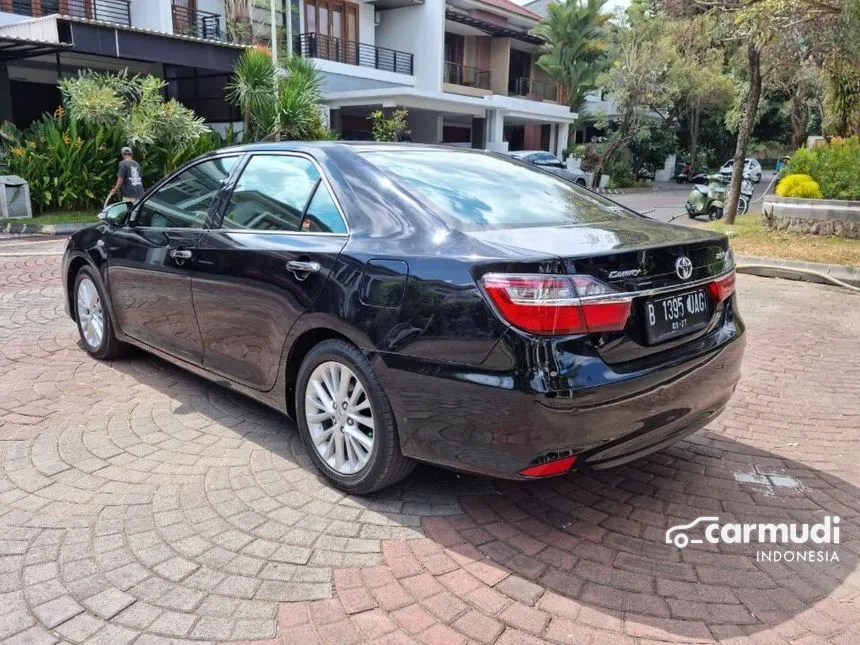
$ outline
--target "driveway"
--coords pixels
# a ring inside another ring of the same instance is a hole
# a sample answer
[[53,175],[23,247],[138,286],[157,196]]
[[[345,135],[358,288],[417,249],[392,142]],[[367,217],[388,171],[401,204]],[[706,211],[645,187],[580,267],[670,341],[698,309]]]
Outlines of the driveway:
[[[739,276],[740,304],[750,331],[744,377],[726,414],[688,440],[619,469],[526,484],[487,480],[424,467],[399,486],[369,497],[348,497],[327,486],[315,473],[290,421],[240,396],[140,352],[108,364],[94,361],[78,346],[74,325],[63,313],[56,243],[4,242],[0,254],[0,643],[59,643],[148,644],[251,641],[289,645],[375,643],[536,645],[546,643],[653,645],[656,641],[856,645],[860,640],[860,335],[857,298],[829,287]],[[826,515],[840,515],[841,542],[827,546],[838,562],[757,562],[755,545],[702,543],[679,549],[663,540],[667,527],[715,515],[723,522],[821,522]]]
[[[690,184],[667,183],[660,183],[657,190],[616,195],[609,195],[610,198],[638,212],[647,212],[649,217],[663,221],[672,221],[681,224],[688,220],[684,206],[687,196],[692,188]],[[760,209],[762,196],[775,175],[774,171],[764,171],[760,182],[755,185],[751,210]]]

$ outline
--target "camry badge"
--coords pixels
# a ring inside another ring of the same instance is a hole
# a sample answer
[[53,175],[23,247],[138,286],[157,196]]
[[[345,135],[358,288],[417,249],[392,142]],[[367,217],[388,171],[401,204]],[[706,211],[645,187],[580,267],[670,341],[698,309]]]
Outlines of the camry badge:
[[676,273],[680,279],[685,280],[691,277],[693,270],[693,265],[690,259],[685,256],[676,259],[675,268]]

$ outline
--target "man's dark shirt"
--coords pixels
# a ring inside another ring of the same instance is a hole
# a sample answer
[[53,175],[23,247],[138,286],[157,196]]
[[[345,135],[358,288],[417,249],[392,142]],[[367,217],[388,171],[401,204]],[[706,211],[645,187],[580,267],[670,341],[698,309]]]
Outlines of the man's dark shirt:
[[123,178],[123,183],[120,189],[121,197],[138,200],[144,195],[145,191],[143,183],[141,166],[134,159],[123,159],[118,166],[117,176]]

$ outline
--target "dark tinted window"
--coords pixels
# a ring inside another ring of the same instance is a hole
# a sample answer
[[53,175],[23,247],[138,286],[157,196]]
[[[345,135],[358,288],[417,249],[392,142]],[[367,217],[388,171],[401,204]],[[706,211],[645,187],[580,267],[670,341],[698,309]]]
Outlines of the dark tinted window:
[[222,181],[228,177],[236,163],[238,157],[225,157],[198,164],[181,173],[162,186],[143,202],[137,213],[135,221],[135,226],[149,226],[163,228],[202,228],[208,213],[222,185]]
[[392,173],[419,190],[442,210],[472,228],[565,225],[601,221],[618,217],[594,196],[564,180],[534,168],[516,163],[500,156],[453,150],[366,151],[366,157],[379,167]]
[[224,228],[299,232],[306,208],[321,178],[316,166],[309,160],[301,157],[277,155],[259,155],[251,158],[239,180],[226,211],[223,223]]
[[347,232],[345,224],[330,193],[324,183],[320,182],[306,212],[302,225],[302,231],[336,233],[342,234]]
[[531,158],[532,161],[543,165],[562,165],[562,162],[556,157],[550,153],[544,152],[534,154]]

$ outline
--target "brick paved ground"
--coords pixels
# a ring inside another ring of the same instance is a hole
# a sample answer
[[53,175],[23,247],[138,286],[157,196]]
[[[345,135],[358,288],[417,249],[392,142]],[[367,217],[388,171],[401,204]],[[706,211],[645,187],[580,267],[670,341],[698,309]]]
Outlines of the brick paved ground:
[[[710,427],[678,445],[621,469],[525,485],[489,481],[422,467],[402,486],[365,499],[343,496],[318,479],[289,421],[256,404],[141,353],[114,363],[93,362],[78,346],[74,325],[63,315],[56,244],[0,246],[0,643],[150,644],[247,640],[298,645],[370,643],[467,644],[704,642],[860,644],[860,465],[860,299],[831,288],[741,276],[741,305],[750,329],[745,375],[729,411]],[[665,528],[704,515],[719,515],[724,521],[819,520],[827,513],[842,516],[838,564],[756,563],[748,547],[691,545],[682,551],[663,543]]]

